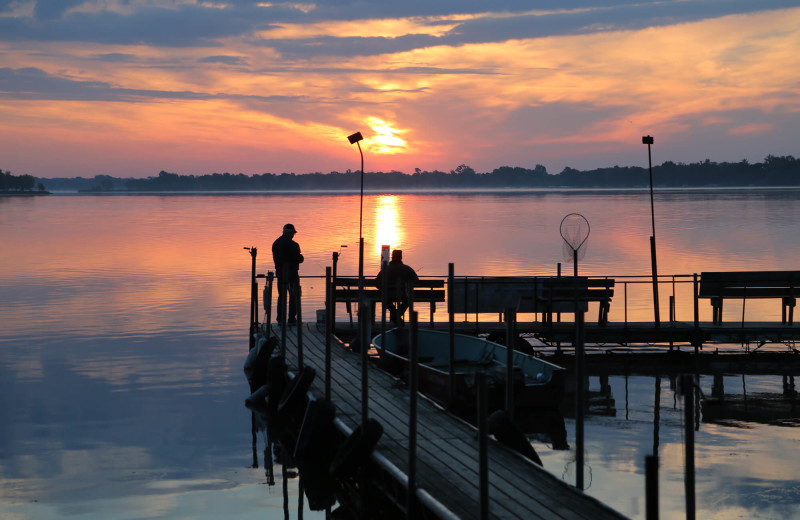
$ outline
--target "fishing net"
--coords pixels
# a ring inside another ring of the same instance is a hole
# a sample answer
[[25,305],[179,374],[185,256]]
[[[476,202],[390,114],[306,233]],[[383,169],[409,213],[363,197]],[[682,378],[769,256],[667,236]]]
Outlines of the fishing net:
[[583,215],[576,213],[570,213],[563,218],[560,225],[560,233],[563,239],[562,249],[564,254],[565,259],[572,260],[576,258],[580,260],[585,257],[587,247],[586,242],[590,232],[590,227],[588,221]]

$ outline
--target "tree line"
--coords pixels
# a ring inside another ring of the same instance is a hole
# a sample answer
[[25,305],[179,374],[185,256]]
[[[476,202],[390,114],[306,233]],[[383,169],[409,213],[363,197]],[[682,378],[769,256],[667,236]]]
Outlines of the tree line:
[[43,192],[45,189],[43,183],[38,183],[38,188],[37,186],[36,177],[29,175],[22,175],[18,176],[12,175],[10,171],[6,172],[0,171],[0,192],[20,192],[18,193],[32,192],[36,186],[39,192]]
[[[616,166],[582,171],[568,167],[557,174],[550,174],[542,164],[531,168],[503,166],[486,173],[479,173],[469,166],[463,164],[448,172],[436,170],[424,171],[417,168],[409,174],[398,171],[364,173],[364,185],[366,190],[443,189],[562,188],[642,188],[650,186],[649,168]],[[48,185],[55,189],[95,192],[129,191],[136,192],[171,191],[279,191],[284,190],[359,191],[361,183],[361,172],[349,170],[343,172],[282,173],[244,174],[218,173],[198,175],[183,175],[162,171],[158,175],[145,178],[117,178],[106,175],[98,175],[90,179],[80,178],[46,179]],[[653,167],[653,186],[658,187],[735,187],[800,186],[800,160],[792,156],[778,156],[768,155],[763,162],[751,163],[745,160],[736,163],[705,161],[687,164],[668,161]]]

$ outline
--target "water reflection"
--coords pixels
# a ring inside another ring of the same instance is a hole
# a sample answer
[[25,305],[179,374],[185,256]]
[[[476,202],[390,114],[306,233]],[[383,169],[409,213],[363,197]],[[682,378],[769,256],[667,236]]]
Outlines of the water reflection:
[[[696,375],[695,419],[687,426],[676,374],[645,376],[629,374],[599,374],[595,372],[590,381],[589,391],[595,399],[586,416],[586,471],[589,495],[600,497],[616,509],[634,518],[642,518],[644,514],[644,458],[652,453],[659,454],[660,503],[663,518],[682,518],[684,509],[684,447],[686,427],[694,427],[696,443],[695,454],[697,505],[698,518],[796,518],[800,510],[800,471],[795,464],[785,464],[786,454],[796,450],[797,440],[798,410],[792,375],[757,375],[725,374],[723,387],[720,380],[723,376]],[[544,450],[540,453],[546,469],[570,483],[575,480],[574,450],[564,455]],[[574,421],[568,418],[567,425],[570,439],[574,438]],[[609,412],[609,403],[615,412]]]
[[378,257],[381,253],[381,245],[389,245],[391,249],[402,249],[405,239],[405,231],[400,223],[399,197],[392,195],[384,195],[376,198],[374,216],[375,220],[374,239],[374,255]]

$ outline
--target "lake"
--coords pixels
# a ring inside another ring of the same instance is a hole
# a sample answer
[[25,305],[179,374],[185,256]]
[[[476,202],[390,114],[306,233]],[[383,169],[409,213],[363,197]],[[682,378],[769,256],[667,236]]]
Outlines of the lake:
[[[322,307],[325,268],[340,251],[339,273],[357,273],[359,214],[359,194],[258,194],[75,195],[0,199],[0,517],[15,519],[99,518],[283,518],[282,466],[273,466],[277,485],[267,486],[262,452],[258,469],[253,467],[250,413],[242,404],[249,391],[242,369],[248,343],[250,248],[258,247],[258,272],[271,270],[271,244],[287,221],[293,223],[306,260],[302,267],[304,316]],[[560,222],[569,213],[581,213],[591,225],[580,274],[644,278],[650,274],[651,210],[649,192],[640,190],[551,191],[534,192],[365,194],[363,203],[366,274],[377,273],[381,244],[404,250],[404,260],[424,276],[444,276],[451,261],[457,275],[550,275],[573,266],[561,247]],[[794,189],[656,190],[654,208],[659,275],[687,275],[709,270],[796,270],[800,248],[800,190]],[[746,421],[702,422],[696,436],[698,518],[793,518],[800,515],[800,471],[794,459],[800,443],[795,420],[780,426]],[[613,412],[586,416],[587,492],[629,517],[644,518],[644,457],[653,451],[655,378],[628,374],[608,378],[615,402]],[[661,518],[684,517],[682,407],[666,375],[660,379],[659,445]],[[652,297],[646,284],[631,284],[625,305],[613,302],[609,319],[653,320]],[[780,377],[726,375],[727,394],[781,393]],[[533,440],[548,472],[574,483],[574,451],[560,452]],[[780,321],[780,306],[774,302],[726,304],[726,315]],[[676,320],[691,321],[691,307],[680,286],[676,291]],[[661,315],[666,317],[671,286],[665,283],[660,301]],[[296,479],[288,487],[291,517],[296,517]],[[701,302],[701,319],[710,320],[710,306]],[[710,394],[712,381],[702,376],[699,386]],[[574,422],[567,420],[570,443],[574,444]],[[322,518],[321,513],[306,511],[305,518]]]

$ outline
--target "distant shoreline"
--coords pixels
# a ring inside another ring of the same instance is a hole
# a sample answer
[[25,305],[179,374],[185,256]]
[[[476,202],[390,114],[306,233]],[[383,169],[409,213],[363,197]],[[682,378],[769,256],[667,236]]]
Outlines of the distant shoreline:
[[[421,189],[364,189],[364,195],[497,195],[550,194],[596,194],[641,193],[650,191],[648,187],[632,187],[628,188],[616,187],[605,188],[597,187],[576,187],[526,188],[510,187],[506,188],[443,188]],[[360,190],[331,190],[317,189],[297,190],[285,189],[283,190],[187,190],[139,191],[117,190],[101,191],[79,190],[56,190],[47,193],[56,196],[279,196],[294,195],[329,196],[359,195]],[[663,193],[761,191],[771,191],[800,190],[800,186],[698,186],[676,187],[653,187],[654,192]]]

